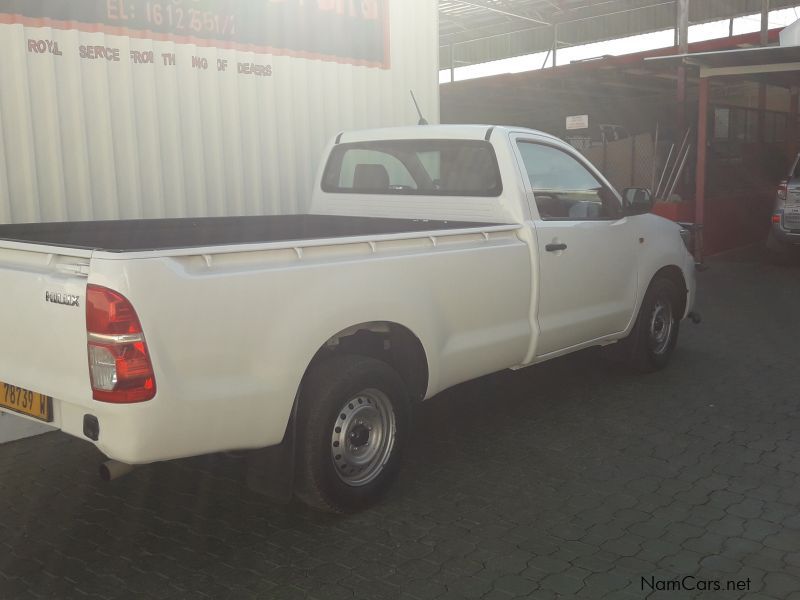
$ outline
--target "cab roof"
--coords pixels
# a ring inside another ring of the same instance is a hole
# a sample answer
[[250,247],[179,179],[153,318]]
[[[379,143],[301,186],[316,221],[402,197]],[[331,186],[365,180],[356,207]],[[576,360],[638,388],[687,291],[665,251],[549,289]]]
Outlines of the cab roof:
[[519,127],[514,127],[483,125],[460,125],[423,125],[361,130],[341,132],[336,139],[336,143],[347,143],[389,140],[428,139],[486,140],[495,133],[503,132],[507,134],[512,132],[534,134],[538,136],[560,141],[557,137],[540,131]]

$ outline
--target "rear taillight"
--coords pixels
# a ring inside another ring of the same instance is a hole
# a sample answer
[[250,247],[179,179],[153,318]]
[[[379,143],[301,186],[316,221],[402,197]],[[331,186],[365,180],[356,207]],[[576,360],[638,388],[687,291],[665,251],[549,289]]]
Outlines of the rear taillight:
[[777,196],[779,200],[784,201],[787,199],[788,187],[788,181],[784,179],[779,185],[777,189]]
[[105,402],[125,404],[147,401],[155,396],[156,390],[154,374],[143,332],[137,314],[128,300],[117,292],[100,286],[87,285],[86,315],[90,376],[94,399]]
[[772,215],[772,223],[775,224],[781,224],[782,218],[782,214],[780,213],[776,213]]

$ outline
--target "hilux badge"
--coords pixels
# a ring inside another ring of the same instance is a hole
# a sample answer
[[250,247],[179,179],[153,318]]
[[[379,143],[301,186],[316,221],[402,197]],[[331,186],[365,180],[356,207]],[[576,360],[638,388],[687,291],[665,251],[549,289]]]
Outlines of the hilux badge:
[[80,307],[80,296],[56,292],[48,292],[45,293],[45,298],[47,302],[68,306],[76,307]]

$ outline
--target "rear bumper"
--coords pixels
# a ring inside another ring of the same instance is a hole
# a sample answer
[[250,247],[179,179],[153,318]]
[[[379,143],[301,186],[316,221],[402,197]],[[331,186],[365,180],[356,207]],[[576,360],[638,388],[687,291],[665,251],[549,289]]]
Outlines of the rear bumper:
[[[160,401],[158,397],[152,401],[126,405],[104,403],[92,401],[85,405],[53,398],[53,421],[45,425],[94,445],[108,458],[131,465],[139,465],[224,451],[263,448],[276,445],[282,441],[286,428],[286,418],[276,411],[268,411],[265,417],[275,423],[284,423],[277,426],[275,435],[264,434],[260,416],[234,411],[201,414],[187,406],[177,410],[170,410],[170,406],[177,403]],[[27,416],[0,409],[1,412],[16,416],[33,424],[42,422]],[[277,406],[271,403],[262,403],[266,408]]]
[[[93,444],[108,457],[129,464],[143,464],[171,458],[168,438],[164,438],[160,432],[162,419],[144,404],[138,405],[117,405],[97,403],[89,406],[67,402],[54,397],[53,402],[54,420],[50,425],[69,435]],[[87,425],[87,419],[96,423],[96,434]]]
[[791,231],[784,228],[782,224],[774,223],[773,222],[768,240],[768,246],[774,249],[774,246],[782,245],[787,246],[800,246],[800,231]]

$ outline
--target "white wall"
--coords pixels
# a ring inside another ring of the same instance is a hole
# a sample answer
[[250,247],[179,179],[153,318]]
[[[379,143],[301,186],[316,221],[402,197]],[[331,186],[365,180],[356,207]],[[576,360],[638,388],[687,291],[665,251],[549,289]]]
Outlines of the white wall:
[[[0,171],[0,223],[50,221],[291,213],[306,210],[321,149],[329,137],[343,129],[410,124],[418,121],[408,94],[413,88],[430,122],[438,123],[438,16],[436,0],[374,0],[388,3],[390,49],[389,68],[370,67],[278,54],[262,54],[231,49],[116,35],[71,29],[69,22],[52,27],[32,27],[39,21],[1,13],[17,3],[0,0]],[[120,61],[94,60],[81,57],[80,46],[106,46],[119,50]],[[272,75],[264,78],[238,73],[238,62],[271,66]],[[30,40],[57,43],[59,55],[30,51]],[[154,52],[155,64],[134,64],[130,51]],[[193,56],[209,61],[207,71],[192,67]],[[175,54],[175,67],[163,64],[163,54]],[[217,72],[217,59],[229,61],[227,71]],[[319,0],[319,5],[335,5],[338,0]],[[94,0],[105,8],[107,0]]]

